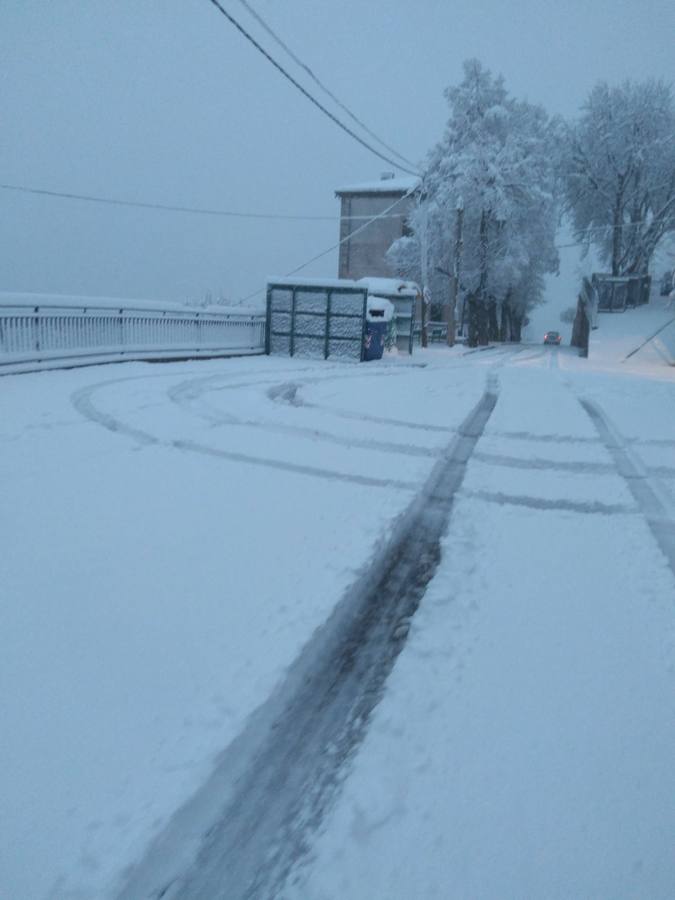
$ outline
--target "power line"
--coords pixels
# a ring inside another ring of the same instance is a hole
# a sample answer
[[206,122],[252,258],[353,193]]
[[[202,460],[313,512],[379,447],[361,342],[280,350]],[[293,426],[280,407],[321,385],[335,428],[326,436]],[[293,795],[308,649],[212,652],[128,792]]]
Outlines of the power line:
[[[327,216],[304,214],[259,213],[237,211],[144,201],[135,201],[98,195],[82,194],[73,192],[57,191],[28,186],[5,183],[0,183],[0,189],[14,192],[107,205],[221,217],[227,217],[259,220],[298,221],[324,221],[329,222],[348,221],[363,221],[367,224],[375,220],[372,216],[365,215],[335,216]],[[589,226],[585,231],[602,232],[620,229],[636,228],[649,223],[648,218],[619,225]],[[408,213],[390,213],[386,210],[375,219],[390,218],[405,218]],[[586,245],[587,240],[555,246],[559,249]],[[393,203],[388,209],[395,207],[400,201],[414,192],[414,188]]]
[[256,40],[221,4],[218,0],[208,0],[279,72],[314,105],[329,118],[340,128],[348,134],[364,147],[379,158],[411,175],[419,175],[419,172],[401,165],[376,149],[340,120],[308,91],[278,62]]
[[[390,211],[399,203],[408,197],[415,193],[416,188],[412,188],[388,207],[380,214],[370,218],[362,225],[348,234],[336,244],[317,254],[297,267],[286,273],[284,277],[290,277],[308,266],[312,263],[322,258],[340,247],[354,236],[367,228],[371,224],[380,219],[390,217]],[[265,292],[265,288],[261,288],[239,299],[238,303],[242,304]],[[586,246],[586,241],[554,245],[556,249],[562,249]],[[636,225],[641,223],[632,223]]]
[[[284,277],[290,277],[308,266],[312,263],[322,258],[337,249],[357,234],[363,231],[374,222],[387,217],[391,210],[404,200],[415,193],[417,187],[412,187],[407,192],[379,214],[369,218],[365,223],[352,231],[343,238],[337,243],[322,251],[290,271],[286,273]],[[266,288],[261,288],[244,297],[239,300],[240,305],[251,299],[263,293]]]
[[[108,205],[211,216],[278,221],[364,221],[364,224],[355,229],[338,242],[287,273],[285,277],[289,277],[305,268],[313,262],[329,254],[374,222],[381,219],[404,218],[409,214],[391,212],[397,205],[416,191],[416,187],[412,188],[379,214],[373,217],[364,215],[350,216],[326,216],[244,212],[141,201],[133,201],[102,196],[56,191],[20,185],[0,183],[0,189],[21,193]],[[588,240],[555,245],[556,249],[564,249],[587,246]],[[648,219],[613,227],[623,228],[636,227],[646,224]],[[262,293],[265,289],[259,289],[240,300],[240,304]],[[607,230],[613,228],[609,226],[591,226],[588,231]]]
[[289,56],[299,67],[303,69],[323,92],[372,138],[406,165],[415,168],[415,164],[402,155],[377,135],[360,119],[324,84],[307,64],[302,61],[251,5],[247,0],[240,0],[241,3],[250,14],[272,38]]
[[[336,222],[342,219],[357,220],[370,220],[370,216],[365,215],[355,216],[327,216],[245,212],[140,201],[134,201],[102,196],[50,190],[26,186],[0,183],[0,189],[16,192],[99,204],[192,214],[221,217],[243,218],[261,220],[304,221],[325,221]],[[397,213],[386,218],[404,218],[406,213]]]

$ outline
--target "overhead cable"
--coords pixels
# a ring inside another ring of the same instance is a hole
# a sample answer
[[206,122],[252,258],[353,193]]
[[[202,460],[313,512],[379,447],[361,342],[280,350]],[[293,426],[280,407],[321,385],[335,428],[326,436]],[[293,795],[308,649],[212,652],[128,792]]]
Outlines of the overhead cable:
[[[337,243],[307,260],[300,265],[286,273],[284,277],[290,277],[303,269],[337,249],[353,237],[366,229],[374,222],[387,217],[390,212],[400,203],[415,193],[417,188],[413,187],[380,213],[370,218],[362,225],[351,231]],[[265,292],[265,288],[261,288],[242,298],[238,302],[241,304]]]
[[207,0],[298,90],[314,105],[344,131],[370,152],[391,165],[411,175],[419,175],[418,171],[404,166],[380,152],[339,119],[318,100],[305,88],[266,50],[260,44],[222,5],[218,0]]
[[251,5],[247,0],[240,0],[240,2],[250,14],[299,67],[303,69],[321,90],[358,125],[377,142],[400,160],[407,166],[415,168],[415,164],[397,151],[377,135],[340,100],[318,77],[310,67],[297,56],[294,52]]
[[[329,216],[286,214],[245,212],[140,201],[133,201],[116,198],[69,192],[56,191],[14,184],[0,183],[0,188],[9,191],[108,205],[166,211],[210,216],[239,218],[263,220],[304,221],[325,221],[336,222],[342,220],[371,220],[370,216],[365,215],[353,216]],[[397,213],[386,218],[404,218],[406,213]]]
[[[374,222],[380,219],[390,217],[391,211],[394,207],[408,197],[415,193],[416,188],[412,188],[379,214],[370,218],[362,225],[350,232],[337,243],[312,257],[300,265],[286,273],[284,277],[289,277],[297,273],[311,264],[334,251],[353,237],[367,228]],[[242,304],[265,292],[265,288],[261,288],[239,299],[238,304]],[[553,245],[558,249],[563,249],[586,246],[585,240],[573,243],[559,244]]]

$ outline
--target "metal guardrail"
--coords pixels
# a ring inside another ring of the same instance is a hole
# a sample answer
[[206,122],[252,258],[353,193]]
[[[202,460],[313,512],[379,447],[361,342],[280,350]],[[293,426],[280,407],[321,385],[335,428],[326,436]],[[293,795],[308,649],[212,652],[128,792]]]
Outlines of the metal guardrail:
[[0,372],[23,371],[128,359],[144,360],[173,359],[227,355],[231,353],[263,353],[265,344],[265,318],[263,314],[245,313],[216,313],[166,307],[86,305],[51,302],[45,305],[10,300],[0,303]]

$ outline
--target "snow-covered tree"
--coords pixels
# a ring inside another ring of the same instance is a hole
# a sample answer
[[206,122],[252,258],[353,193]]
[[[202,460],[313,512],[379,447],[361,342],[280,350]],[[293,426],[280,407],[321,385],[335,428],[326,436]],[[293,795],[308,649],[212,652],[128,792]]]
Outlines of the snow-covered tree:
[[675,229],[675,109],[671,87],[660,81],[649,80],[639,83],[627,81],[617,87],[601,82],[593,88],[578,120],[570,126],[560,165],[566,203],[577,238],[597,247],[600,255],[615,275],[646,273],[655,249],[665,234]]
[[463,250],[461,260],[461,292],[468,303],[469,344],[485,343],[490,339],[519,339],[520,327],[527,310],[541,300],[544,272],[556,271],[558,260],[554,244],[556,224],[550,121],[542,108],[510,98],[501,77],[495,77],[475,59],[464,64],[464,78],[460,85],[445,91],[451,114],[443,138],[429,153],[418,206],[408,220],[414,237],[401,239],[390,251],[389,261],[400,274],[413,278],[415,252],[427,260],[427,272],[417,270],[426,284],[431,270],[453,270],[457,209],[463,209]]

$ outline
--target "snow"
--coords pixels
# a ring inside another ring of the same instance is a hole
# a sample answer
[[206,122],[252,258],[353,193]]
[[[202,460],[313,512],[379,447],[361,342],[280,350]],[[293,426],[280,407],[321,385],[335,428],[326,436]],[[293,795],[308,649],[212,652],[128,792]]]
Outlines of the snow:
[[[343,790],[284,896],[286,900],[625,897],[672,897],[675,770],[675,576],[641,507],[579,399],[599,404],[648,482],[675,516],[674,370],[643,351],[623,364],[624,349],[647,333],[663,310],[655,307],[602,317],[587,361],[570,349],[531,345],[474,353],[440,347],[367,365],[257,357],[159,366],[139,363],[5,377],[0,394],[0,444],[3,498],[0,621],[0,732],[0,883],[3,896],[25,900],[102,900],[116,896],[125,874],[213,774],[221,755],[283,681],[301,651],[376,554],[482,395],[488,372],[499,381],[499,398],[455,502],[440,561],[362,744],[345,770]],[[189,824],[198,835],[213,824],[203,812]]]
[[189,304],[163,303],[158,301],[137,299],[108,297],[0,291],[0,307],[24,306],[28,305],[32,306],[56,308],[96,308],[133,310],[164,311],[172,311],[184,313],[236,314],[235,315],[257,314],[258,310],[240,306],[229,306],[217,304],[203,307],[194,307]]
[[419,293],[419,286],[414,282],[391,278],[372,277],[360,278],[357,284],[365,284],[370,294],[387,296],[394,294],[403,296],[412,294],[416,297]]
[[[597,437],[586,414],[567,388],[568,368],[537,368],[537,378],[517,367],[500,370],[501,397],[478,448],[493,453],[491,466],[472,460],[443,545],[442,562],[412,623],[410,634],[331,814],[327,817],[307,864],[297,870],[287,900],[450,898],[670,898],[675,870],[672,851],[675,738],[675,578]],[[639,419],[628,434],[672,436],[671,423],[661,427],[663,412],[675,397],[675,380],[635,385],[649,429]],[[631,395],[621,397],[623,380],[590,379],[587,371],[577,380],[604,401],[625,428],[632,419]],[[576,471],[554,469],[561,459],[574,460]],[[534,455],[550,469],[530,468]],[[605,475],[586,468],[606,464]],[[623,507],[607,514],[608,503]],[[570,373],[578,362],[569,356]]]
[[395,310],[394,306],[390,301],[383,297],[375,296],[369,294],[367,302],[367,317],[368,321],[378,322],[389,322],[393,318]]
[[421,179],[414,176],[398,176],[400,177],[369,181],[338,188],[335,191],[336,195],[349,194],[358,194],[365,193],[369,194],[382,193],[406,193],[415,189],[421,184]]
[[[439,370],[418,413],[422,428],[380,424],[373,436],[362,417],[377,408],[382,416],[407,418],[406,407],[428,377],[424,369],[402,366],[365,367],[258,358],[158,366],[140,364],[6,377],[0,399],[3,494],[0,625],[2,702],[0,864],[3,893],[10,898],[101,897],[114,893],[123,867],[138,858],[177,808],[192,796],[213,770],[219,753],[239,734],[252,711],[267,699],[313,632],[326,618],[427,474],[448,434],[425,429],[423,422],[436,419],[435,395],[454,386],[456,401],[446,424],[457,424],[481,394],[477,379]],[[271,387],[289,382],[301,385],[299,402],[320,404],[306,409],[267,394]],[[392,385],[407,381],[399,396]]]
[[289,898],[394,900],[411,898],[592,898],[647,897],[663,900],[672,896],[672,857],[675,720],[673,716],[673,579],[639,521],[629,516],[606,517],[537,511],[464,499],[458,504],[443,550],[443,563],[412,625],[410,635],[336,807],[316,845],[308,873],[304,871]]
[[359,290],[363,291],[363,285],[356,281],[348,279],[343,279],[328,277],[315,277],[311,278],[303,277],[272,277],[268,278],[268,285],[281,286],[302,286],[315,287],[338,288],[346,288]]
[[[648,305],[621,313],[598,313],[598,328],[591,333],[589,351],[596,365],[611,367],[618,364],[623,369],[639,372],[648,367],[654,372],[664,370],[664,361],[662,356],[651,342],[645,344],[662,326],[675,318],[675,312],[667,307],[667,299],[658,297],[656,291],[652,291],[651,301]],[[638,351],[634,356],[630,356],[634,351]]]

